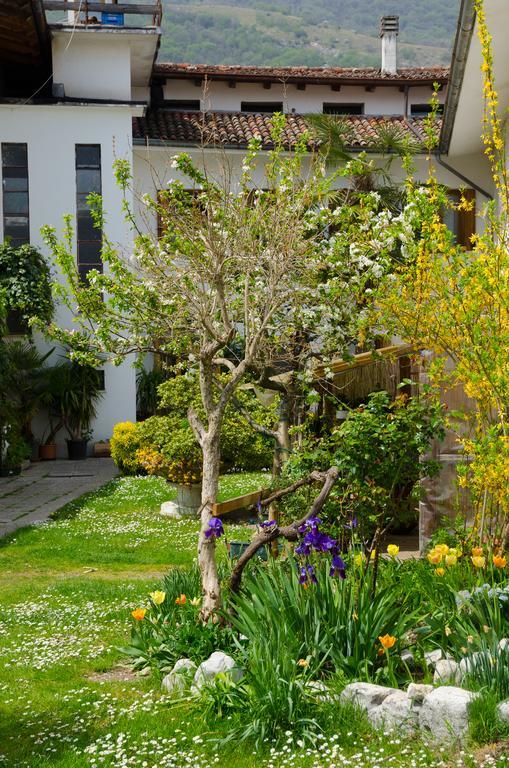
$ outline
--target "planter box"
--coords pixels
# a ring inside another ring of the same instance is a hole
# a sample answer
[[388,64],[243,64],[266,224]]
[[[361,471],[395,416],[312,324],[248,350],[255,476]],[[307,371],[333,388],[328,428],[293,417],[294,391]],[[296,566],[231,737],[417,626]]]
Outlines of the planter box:
[[94,443],[93,450],[93,456],[99,458],[110,457],[111,453],[110,443],[109,442]]
[[201,505],[201,484],[185,485],[178,484],[177,487],[177,499],[176,501],[179,514],[184,517],[196,517]]
[[88,440],[71,440],[66,440],[69,460],[83,460],[87,458]]
[[49,460],[55,460],[57,455],[57,448],[56,444],[41,444],[39,447],[39,458],[46,461]]

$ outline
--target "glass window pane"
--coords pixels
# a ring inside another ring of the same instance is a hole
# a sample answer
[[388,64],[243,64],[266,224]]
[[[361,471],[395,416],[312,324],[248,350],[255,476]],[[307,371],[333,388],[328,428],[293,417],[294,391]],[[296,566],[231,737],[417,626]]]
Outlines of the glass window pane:
[[27,145],[22,143],[2,143],[2,164],[5,166],[27,166]]
[[4,216],[4,237],[9,236],[14,239],[21,240],[26,243],[29,242],[29,225],[28,216]]
[[97,270],[98,272],[102,273],[102,264],[91,266],[93,265],[78,265],[78,272],[81,278],[84,282],[88,282],[87,279],[87,274],[93,269]]
[[81,265],[101,264],[101,249],[102,245],[101,241],[87,242],[79,241],[79,251],[78,260]]
[[7,167],[3,167],[3,189],[6,191],[28,191],[28,176],[25,169]]
[[5,192],[3,198],[4,210],[4,214],[24,214],[28,215],[28,192]]
[[100,149],[100,145],[76,145],[76,168],[100,168],[101,162]]
[[77,224],[77,239],[80,241],[84,240],[87,241],[97,241],[102,239],[101,230],[94,226],[92,218],[90,214],[79,214]]
[[85,213],[90,211],[90,206],[87,201],[88,193],[81,193],[77,195],[77,209],[78,215],[81,213]]
[[100,170],[88,170],[78,169],[76,173],[77,193],[88,193],[94,192],[101,193],[101,175]]

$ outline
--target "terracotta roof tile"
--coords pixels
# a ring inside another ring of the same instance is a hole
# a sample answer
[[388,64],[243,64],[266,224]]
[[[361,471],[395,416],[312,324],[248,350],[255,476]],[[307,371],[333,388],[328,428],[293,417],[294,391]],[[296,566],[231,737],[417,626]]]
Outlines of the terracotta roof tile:
[[276,67],[192,64],[167,62],[156,62],[154,69],[154,75],[176,78],[207,77],[211,79],[224,79],[269,81],[338,83],[352,81],[364,81],[385,83],[396,82],[447,83],[450,69],[442,67],[414,67],[402,68],[395,74],[382,73],[381,69],[371,68],[318,67]]
[[[254,114],[238,112],[179,112],[161,108],[148,110],[144,117],[133,117],[133,137],[138,143],[157,142],[174,144],[195,145],[203,143],[223,146],[244,148],[252,137],[261,138],[263,149],[272,148],[271,133],[271,116],[267,114]],[[378,138],[382,129],[389,130],[399,138],[407,137],[414,142],[424,141],[424,118],[405,118],[401,116],[372,116],[365,115],[340,118],[346,125],[346,143],[352,149],[369,149]],[[285,143],[286,147],[292,147],[309,128],[304,116],[294,114],[286,116]],[[440,129],[441,120],[437,120],[436,128],[437,136]]]

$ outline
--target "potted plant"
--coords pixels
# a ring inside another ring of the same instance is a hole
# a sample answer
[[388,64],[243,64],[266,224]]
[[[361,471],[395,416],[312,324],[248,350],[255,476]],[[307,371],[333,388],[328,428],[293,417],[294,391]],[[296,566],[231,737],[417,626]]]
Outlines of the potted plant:
[[23,439],[20,433],[19,428],[16,424],[12,423],[0,427],[0,477],[5,477],[20,474],[23,461],[28,458],[30,451],[28,444]]
[[63,365],[62,380],[63,386],[59,396],[60,408],[63,424],[70,436],[67,440],[68,458],[72,460],[86,459],[88,450],[88,443],[93,435],[89,425],[97,415],[96,406],[103,395],[101,385],[100,374],[92,367],[73,363]]

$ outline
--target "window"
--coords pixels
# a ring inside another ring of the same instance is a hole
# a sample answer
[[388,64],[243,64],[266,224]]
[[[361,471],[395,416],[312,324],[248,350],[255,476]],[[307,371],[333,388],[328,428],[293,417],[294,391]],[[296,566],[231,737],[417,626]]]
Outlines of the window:
[[1,147],[2,165],[3,209],[3,229],[4,238],[11,238],[12,245],[16,247],[28,243],[30,239],[29,228],[29,202],[28,179],[28,156],[26,143],[2,143]]
[[448,189],[448,196],[454,206],[458,205],[462,197],[470,203],[471,210],[457,210],[457,208],[447,208],[441,212],[443,221],[451,232],[455,235],[457,243],[467,250],[471,250],[473,248],[471,238],[475,231],[476,218],[475,207],[475,191],[469,188],[461,190]]
[[95,269],[101,272],[103,267],[101,255],[102,241],[102,232],[94,226],[87,198],[92,193],[101,193],[101,150],[100,145],[76,145],[75,149],[76,165],[77,248],[77,267],[80,275],[84,280],[90,270]]
[[200,111],[201,106],[199,99],[195,100],[175,100],[172,99],[168,100],[164,100],[162,105],[166,108],[176,111]]
[[283,112],[283,102],[249,102],[243,101],[241,104],[241,112],[258,113],[263,113],[272,114],[276,112]]
[[[411,116],[417,117],[420,116],[425,116],[431,113],[432,109],[431,105],[428,103],[424,104],[411,104],[410,110]],[[443,111],[443,105],[439,104],[437,107],[437,111],[440,115]]]
[[364,114],[364,103],[323,103],[323,114],[342,115],[360,115]]

